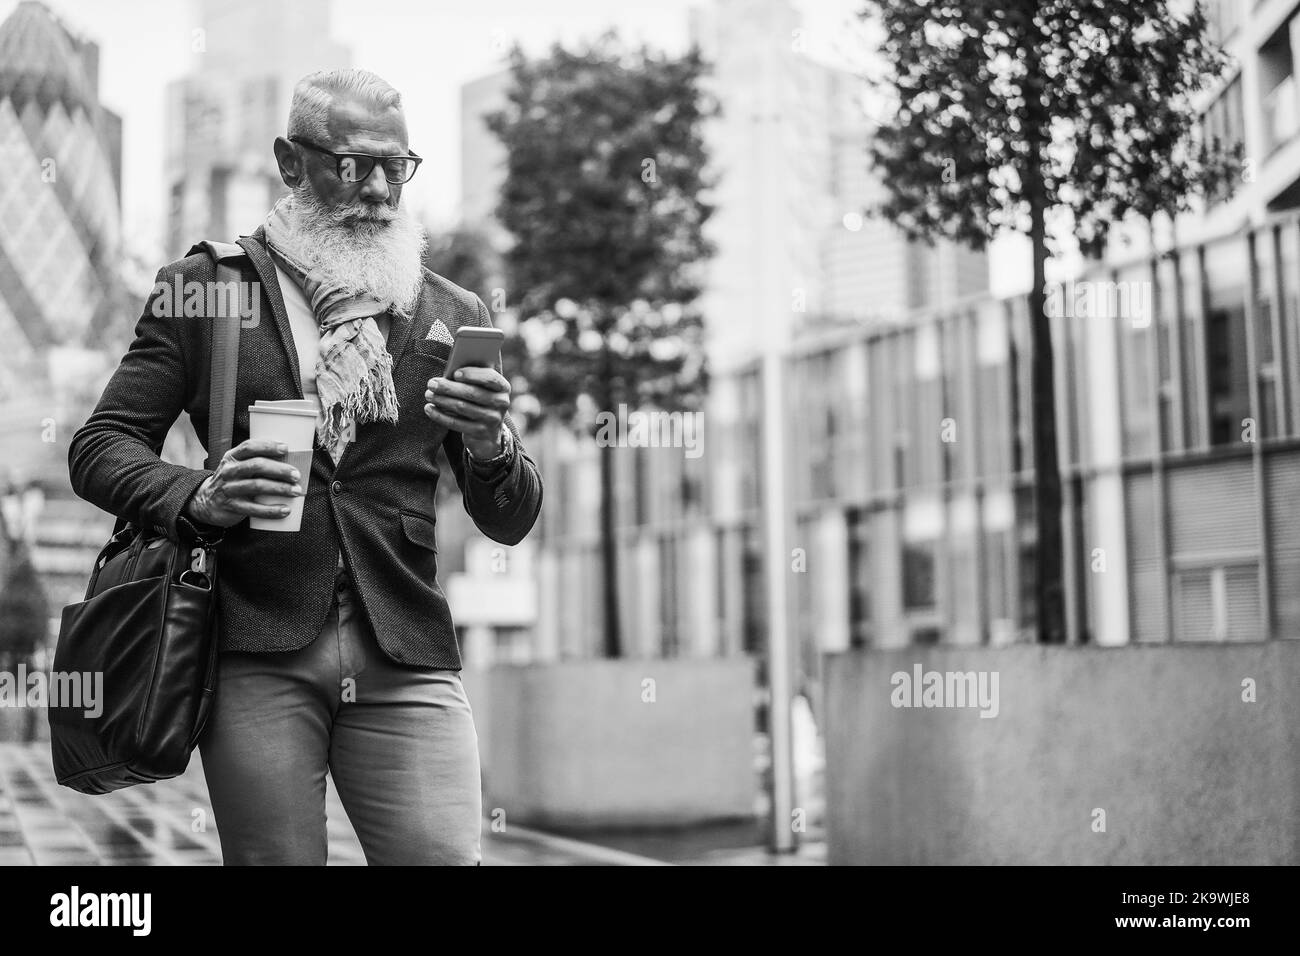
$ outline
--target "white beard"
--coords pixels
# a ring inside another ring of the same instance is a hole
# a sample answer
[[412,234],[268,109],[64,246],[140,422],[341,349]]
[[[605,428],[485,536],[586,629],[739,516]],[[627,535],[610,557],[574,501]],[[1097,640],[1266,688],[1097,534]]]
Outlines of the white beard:
[[418,295],[423,282],[422,259],[426,246],[425,231],[405,208],[364,203],[332,209],[322,205],[306,184],[295,188],[287,203],[288,220],[300,254],[307,259],[305,264],[318,270],[328,279],[339,283],[352,293],[368,294],[383,302],[391,302],[399,311],[410,312]]

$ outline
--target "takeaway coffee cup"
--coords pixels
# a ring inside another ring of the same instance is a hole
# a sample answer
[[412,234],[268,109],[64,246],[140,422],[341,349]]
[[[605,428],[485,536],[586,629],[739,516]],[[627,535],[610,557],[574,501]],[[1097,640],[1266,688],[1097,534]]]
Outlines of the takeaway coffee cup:
[[[249,438],[282,442],[289,448],[285,460],[297,469],[301,477],[299,482],[305,493],[310,477],[317,412],[301,399],[282,403],[257,403],[249,407]],[[296,531],[300,530],[305,496],[260,495],[254,499],[260,504],[289,504],[290,513],[281,518],[250,517],[250,527],[257,530],[280,531]]]

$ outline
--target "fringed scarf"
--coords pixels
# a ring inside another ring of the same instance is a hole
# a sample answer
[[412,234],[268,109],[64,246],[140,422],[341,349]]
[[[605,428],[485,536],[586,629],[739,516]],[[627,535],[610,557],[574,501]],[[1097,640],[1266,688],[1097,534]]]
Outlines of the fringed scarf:
[[292,232],[283,199],[271,211],[265,225],[267,244],[274,259],[300,287],[317,321],[321,334],[315,381],[324,416],[316,428],[320,439],[326,449],[338,448],[350,422],[397,421],[399,408],[392,378],[392,361],[374,316],[382,314],[393,305],[366,294],[353,294],[307,265],[297,237]]

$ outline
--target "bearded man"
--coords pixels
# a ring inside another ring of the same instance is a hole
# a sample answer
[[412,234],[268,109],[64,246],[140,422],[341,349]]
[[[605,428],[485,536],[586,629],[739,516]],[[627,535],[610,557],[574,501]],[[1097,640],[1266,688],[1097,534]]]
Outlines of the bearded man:
[[[477,739],[449,608],[438,582],[434,497],[442,449],[476,527],[496,542],[515,545],[530,531],[540,511],[543,483],[508,414],[511,387],[498,368],[466,368],[450,380],[441,375],[456,328],[492,324],[480,298],[421,267],[425,236],[399,200],[420,159],[409,150],[400,94],[377,76],[355,69],[308,75],[294,89],[287,132],[273,146],[281,177],[290,190],[255,232],[240,239],[242,282],[260,294],[260,320],[241,329],[232,448],[212,471],[160,461],[162,441],[183,409],[206,443],[211,322],[157,315],[148,301],[131,346],[70,448],[70,472],[76,493],[109,512],[180,538],[219,528],[220,665],[217,698],[199,745],[225,864],[325,864],[327,853],[325,802],[328,769],[370,864],[480,863],[481,799]],[[316,440],[298,533],[252,529],[249,516],[280,517],[290,510],[262,496],[304,496],[302,479],[279,444],[248,439],[248,406],[260,400],[309,400],[317,410]],[[215,280],[212,258],[195,254],[162,268],[155,288]]]

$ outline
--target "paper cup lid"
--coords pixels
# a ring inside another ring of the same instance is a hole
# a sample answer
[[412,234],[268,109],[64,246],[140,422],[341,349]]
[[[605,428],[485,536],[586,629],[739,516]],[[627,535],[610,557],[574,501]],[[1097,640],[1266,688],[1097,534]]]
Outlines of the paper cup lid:
[[264,414],[297,416],[315,419],[317,414],[314,410],[306,408],[275,406],[254,405],[249,407],[250,416],[253,412]]

